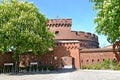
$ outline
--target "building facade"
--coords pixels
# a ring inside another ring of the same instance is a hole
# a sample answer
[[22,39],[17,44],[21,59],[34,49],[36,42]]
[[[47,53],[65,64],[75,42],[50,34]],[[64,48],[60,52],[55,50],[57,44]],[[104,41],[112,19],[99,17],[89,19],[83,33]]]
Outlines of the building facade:
[[[48,22],[48,29],[55,34],[55,48],[49,53],[41,55],[36,56],[34,55],[30,52],[32,54],[24,54],[20,56],[20,66],[24,66],[22,67],[29,66],[30,64],[30,62],[37,62],[39,66],[40,65],[52,65],[57,68],[74,68],[78,69],[82,66],[89,64],[101,63],[102,62],[106,59],[110,59],[111,60],[116,59],[116,58],[113,52],[112,48],[99,48],[98,36],[97,36],[94,34],[88,32],[76,31],[72,31],[71,29],[72,23],[72,19],[49,19]],[[11,54],[7,53],[9,54],[2,55],[4,54],[0,54],[0,64],[1,66],[5,64],[3,63],[7,63],[14,62],[14,61],[11,56],[13,55]]]
[[48,23],[48,27],[50,31],[54,33],[55,35],[56,46],[53,52],[54,56],[58,58],[57,59],[61,62],[58,64],[62,64],[63,65],[59,67],[66,68],[80,68],[80,49],[91,48],[97,48],[99,47],[98,38],[95,34],[87,33],[89,32],[73,31],[71,29],[72,23],[72,19],[49,19]]
[[[74,68],[78,69],[82,66],[84,66],[89,64],[93,65],[91,64],[99,63],[103,62],[105,59],[109,59],[111,60],[116,59],[115,54],[114,56],[112,48],[106,48],[100,49],[99,47],[98,36],[97,36],[94,34],[88,32],[76,31],[72,31],[71,29],[72,23],[72,19],[50,19],[48,22],[48,26],[49,30],[55,34],[56,47],[55,48],[53,52],[54,56],[56,56],[58,60],[59,60],[62,65],[61,67],[66,68]],[[71,59],[71,60],[69,59],[70,57]]]

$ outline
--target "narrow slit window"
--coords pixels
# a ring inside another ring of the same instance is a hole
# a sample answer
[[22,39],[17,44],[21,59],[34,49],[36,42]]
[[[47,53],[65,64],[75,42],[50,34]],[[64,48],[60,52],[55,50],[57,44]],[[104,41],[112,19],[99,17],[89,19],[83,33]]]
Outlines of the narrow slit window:
[[59,33],[59,31],[55,31],[55,35],[58,35]]

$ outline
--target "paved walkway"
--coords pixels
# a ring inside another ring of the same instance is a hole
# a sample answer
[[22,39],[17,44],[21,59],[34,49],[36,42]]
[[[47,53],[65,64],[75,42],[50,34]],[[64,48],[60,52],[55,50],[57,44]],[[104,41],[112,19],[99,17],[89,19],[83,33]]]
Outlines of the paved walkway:
[[21,73],[23,74],[16,74],[18,75],[12,74],[0,74],[0,80],[120,80],[120,71],[104,70],[79,70],[75,71],[67,71],[51,72],[47,73],[49,72],[32,73],[25,74]]

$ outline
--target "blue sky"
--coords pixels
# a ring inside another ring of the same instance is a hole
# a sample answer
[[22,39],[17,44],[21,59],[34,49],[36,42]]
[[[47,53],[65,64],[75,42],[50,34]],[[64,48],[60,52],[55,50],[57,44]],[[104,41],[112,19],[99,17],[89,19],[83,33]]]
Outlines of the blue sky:
[[105,36],[99,35],[95,32],[95,28],[94,19],[96,16],[96,12],[98,11],[93,10],[93,3],[89,2],[89,0],[27,0],[31,2],[32,2],[39,8],[40,12],[41,12],[46,15],[47,18],[51,19],[51,18],[53,19],[58,17],[59,18],[71,18],[72,20],[72,30],[81,31],[89,32],[94,33],[97,35],[98,35],[99,39],[100,47],[105,47],[103,46],[109,45]]
[[98,35],[99,38],[100,47],[103,47],[109,45],[109,44],[106,37],[102,35],[99,35],[95,32],[95,28],[94,19],[96,16],[97,11],[93,10],[93,3],[89,2],[89,0],[27,0],[31,2],[32,2],[39,8],[40,12],[42,12],[47,18],[52,19],[57,18],[57,17],[61,19],[62,18],[72,18],[72,30],[75,31],[82,31],[94,33],[97,35]]

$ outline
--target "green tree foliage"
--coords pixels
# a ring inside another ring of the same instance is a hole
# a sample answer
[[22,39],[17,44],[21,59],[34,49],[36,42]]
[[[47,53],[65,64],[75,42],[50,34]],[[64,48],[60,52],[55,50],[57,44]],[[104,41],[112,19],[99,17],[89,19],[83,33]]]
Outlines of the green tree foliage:
[[102,34],[106,36],[107,36],[107,38],[110,43],[114,43],[116,41],[120,40],[120,0],[91,0],[89,1],[94,2],[94,9],[98,10],[97,16],[94,21],[95,21],[96,25],[97,23],[96,31],[98,34]]
[[42,14],[39,11],[33,3],[30,3],[24,0],[25,1],[13,0],[2,0],[1,4],[0,5],[0,51],[4,53],[12,50],[14,54],[13,56],[15,60],[17,60],[20,54],[27,52],[30,50],[32,50],[35,55],[44,53],[49,50],[48,49],[53,47],[54,45],[54,37],[53,33],[49,32],[48,28],[47,27],[47,21],[48,21],[46,17]]

